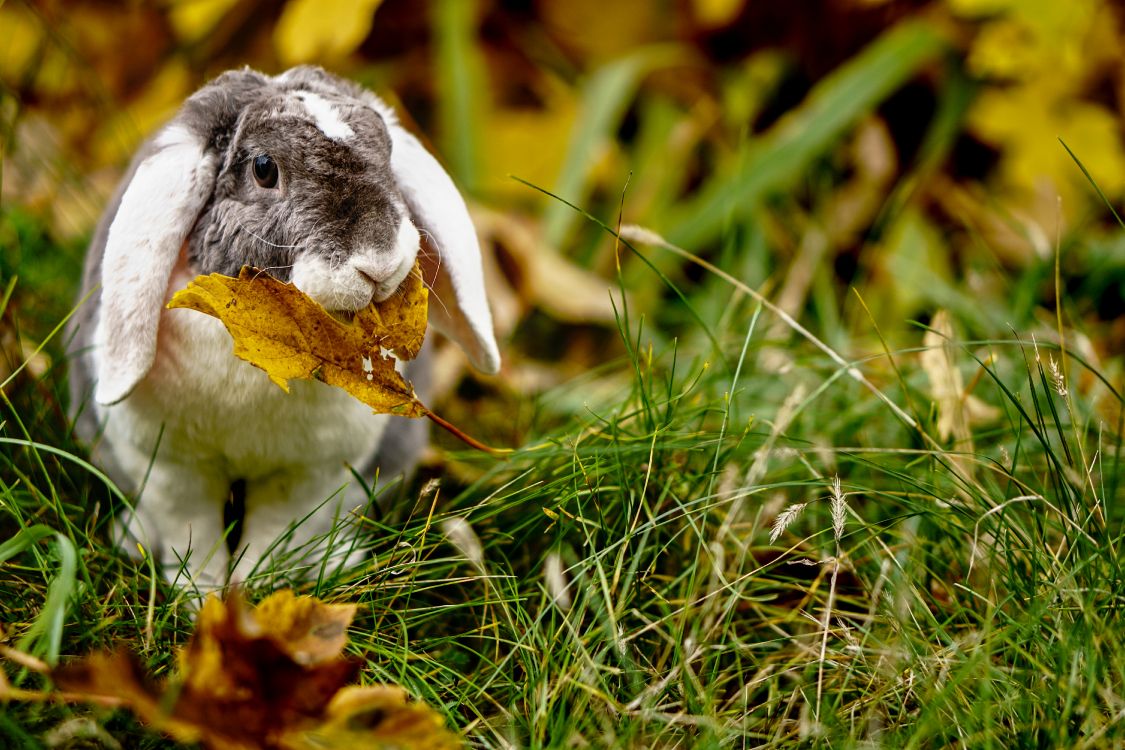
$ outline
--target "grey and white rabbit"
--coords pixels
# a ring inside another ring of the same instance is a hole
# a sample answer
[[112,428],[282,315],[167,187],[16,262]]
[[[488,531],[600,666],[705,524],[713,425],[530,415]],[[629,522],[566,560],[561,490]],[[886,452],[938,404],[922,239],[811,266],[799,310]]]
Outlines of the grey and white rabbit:
[[[223,74],[196,92],[140,150],[99,225],[88,253],[80,299],[90,296],[73,319],[71,391],[79,436],[92,443],[94,458],[122,489],[136,496],[136,510],[121,520],[120,541],[133,550],[140,541],[174,575],[181,565],[202,589],[223,585],[232,559],[224,542],[223,508],[234,481],[245,481],[245,518],[231,577],[241,580],[276,550],[279,537],[312,570],[326,559],[354,558],[355,526],[333,523],[369,502],[364,480],[411,472],[427,437],[424,423],[375,413],[344,392],[317,382],[294,382],[286,395],[261,371],[233,356],[231,340],[219,321],[196,311],[164,308],[169,297],[196,275],[217,272],[234,276],[246,264],[293,283],[329,310],[354,311],[393,294],[420,256],[432,290],[430,315],[433,326],[459,344],[479,370],[492,374],[500,367],[476,236],[465,203],[447,173],[373,93],[315,67],[298,67],[273,77],[248,69]],[[406,372],[424,397],[426,352]],[[420,231],[435,252],[420,253]]]

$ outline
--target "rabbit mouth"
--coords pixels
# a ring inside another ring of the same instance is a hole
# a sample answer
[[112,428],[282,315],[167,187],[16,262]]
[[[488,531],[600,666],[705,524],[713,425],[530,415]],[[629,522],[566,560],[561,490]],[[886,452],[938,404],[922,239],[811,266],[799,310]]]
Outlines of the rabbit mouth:
[[349,313],[359,311],[373,302],[383,302],[396,292],[413,268],[415,258],[411,256],[400,259],[399,263],[389,269],[372,268],[361,261],[352,261],[339,268],[332,268],[322,260],[300,261],[294,264],[292,279],[295,286],[327,310],[336,313]]
[[383,302],[397,292],[411,272],[414,266],[414,257],[406,257],[390,276],[381,281],[377,281],[360,271],[374,286],[373,298],[375,302]]
[[293,261],[292,280],[295,286],[331,312],[355,312],[369,305],[373,300],[381,302],[393,295],[413,268],[420,241],[419,233],[410,220],[405,218],[400,223],[394,243],[391,247],[363,246],[356,248],[342,263],[333,264],[326,257],[313,254],[305,254]]
[[393,249],[388,258],[386,254],[370,253],[357,253],[350,262],[355,271],[373,285],[374,291],[373,297],[376,302],[383,302],[396,292],[413,268],[420,246],[420,234],[410,219],[404,217],[399,224]]
[[333,267],[325,259],[313,256],[299,259],[294,262],[292,274],[292,281],[296,287],[330,312],[355,312],[370,304],[375,292],[376,286],[371,280],[348,266]]
[[381,302],[393,295],[409,272],[413,264],[405,264],[405,272],[395,269],[391,276],[384,274],[375,275],[371,271],[358,268],[350,264],[341,268],[331,269],[323,262],[294,264],[293,283],[302,291],[327,310],[334,313],[353,313],[364,308],[374,301]]

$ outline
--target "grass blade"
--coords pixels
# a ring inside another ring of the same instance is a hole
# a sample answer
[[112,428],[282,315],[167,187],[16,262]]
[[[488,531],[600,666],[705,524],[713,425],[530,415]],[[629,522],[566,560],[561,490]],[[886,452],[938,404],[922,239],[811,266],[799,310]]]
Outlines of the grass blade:
[[49,584],[43,607],[38,617],[20,641],[17,648],[43,658],[49,665],[54,666],[58,661],[69,599],[75,590],[77,567],[77,553],[73,543],[67,537],[44,525],[35,525],[21,530],[0,546],[0,563],[30,548],[47,537],[54,536],[60,562],[58,572]]
[[798,179],[808,165],[881,101],[939,55],[946,44],[928,24],[911,22],[894,27],[815,87],[802,105],[776,124],[753,145],[753,153],[738,171],[715,180],[695,199],[668,217],[666,235],[671,243],[683,247],[696,247],[717,240],[730,212],[747,213],[767,192],[783,188]]
[[[576,128],[571,135],[563,168],[553,192],[573,203],[583,204],[586,195],[585,187],[596,165],[598,153],[617,129],[642,79],[653,70],[681,59],[682,55],[675,47],[656,47],[639,51],[599,69],[589,79],[582,88],[580,112]],[[545,209],[543,222],[545,242],[549,246],[558,247],[579,216],[564,203],[551,200]]]
[[475,46],[475,25],[477,3],[466,0],[441,0],[432,6],[437,72],[440,93],[438,112],[443,153],[456,180],[471,192],[478,184],[478,167],[480,116],[481,106],[478,100],[489,87],[484,86],[479,48]]

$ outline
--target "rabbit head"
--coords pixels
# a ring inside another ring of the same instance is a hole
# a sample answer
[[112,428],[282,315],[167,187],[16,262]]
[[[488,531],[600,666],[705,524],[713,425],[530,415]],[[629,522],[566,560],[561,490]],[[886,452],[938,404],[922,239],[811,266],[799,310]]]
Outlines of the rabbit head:
[[500,363],[484,287],[479,247],[466,206],[450,177],[376,95],[314,67],[301,67],[272,78],[248,69],[224,74],[194,94],[140,155],[109,227],[101,267],[102,289],[96,333],[97,402],[110,405],[126,397],[153,365],[158,324],[175,262],[185,252],[192,272],[236,275],[242,266],[254,266],[295,285],[329,310],[353,311],[391,296],[414,266],[423,232],[432,251],[421,253],[424,270],[435,293],[430,319],[436,328],[456,341],[480,370],[495,373]]

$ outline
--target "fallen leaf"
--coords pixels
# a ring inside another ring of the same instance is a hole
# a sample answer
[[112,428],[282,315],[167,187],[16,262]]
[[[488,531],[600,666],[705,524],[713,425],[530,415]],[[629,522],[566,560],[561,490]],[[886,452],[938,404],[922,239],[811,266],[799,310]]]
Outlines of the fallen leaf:
[[[199,742],[205,740],[204,728],[176,717],[174,708],[170,713],[163,704],[160,692],[148,679],[134,657],[127,650],[119,649],[111,652],[95,652],[77,661],[66,664],[53,671],[52,676],[59,688],[75,692],[74,697],[101,704],[108,702],[126,706],[143,722],[182,742]],[[208,747],[223,750],[231,748],[242,750],[255,747],[251,745],[225,743],[208,743]]]
[[379,413],[427,418],[473,448],[497,455],[511,452],[482,443],[428,409],[415,395],[413,387],[395,370],[396,358],[407,360],[415,358],[423,345],[427,320],[428,291],[418,263],[392,298],[362,309],[349,323],[339,320],[291,284],[281,282],[260,271],[244,267],[237,279],[217,274],[196,277],[186,288],[175,293],[167,307],[196,310],[220,319],[232,337],[235,355],[266,372],[272,381],[287,392],[289,379],[317,380],[341,388]]
[[268,597],[256,606],[256,623],[262,634],[274,638],[296,662],[306,666],[316,665],[337,658],[342,654],[347,642],[347,629],[355,614],[356,606],[349,604],[328,605],[312,597],[299,597],[289,590],[283,590]]
[[287,733],[278,743],[286,750],[324,750],[328,748],[363,748],[367,750],[402,750],[410,748],[424,748],[428,750],[451,750],[464,746],[459,738],[444,727],[442,718],[423,703],[407,703],[405,691],[396,686],[377,685],[373,686],[349,686],[338,692],[329,704],[326,720],[314,727]]
[[167,307],[197,310],[220,319],[234,340],[234,354],[265,371],[274,383],[287,392],[290,379],[316,380],[342,388],[378,412],[417,418],[429,414],[425,406],[415,397],[413,387],[395,370],[395,357],[412,360],[421,348],[426,329],[427,290],[417,269],[409,275],[401,290],[383,303],[371,305],[357,313],[350,323],[338,320],[292,285],[245,267],[237,279],[217,274],[198,277],[173,296]]
[[949,313],[945,310],[939,310],[932,317],[929,328],[923,336],[923,350],[920,355],[921,364],[931,384],[931,393],[937,408],[937,425],[939,436],[943,441],[954,438],[956,446],[972,451],[972,437],[964,405],[965,401],[963,379],[955,361],[956,348],[955,337]]
[[212,596],[201,609],[193,636],[179,656],[178,676],[163,685],[154,685],[128,652],[95,653],[55,670],[51,675],[58,687],[72,692],[66,699],[127,705],[143,722],[181,742],[196,742],[211,750],[343,750],[347,748],[461,748],[460,737],[445,727],[442,717],[423,703],[408,702],[405,691],[394,685],[353,686],[361,662],[344,655],[346,631],[355,613],[355,605],[333,605],[281,590],[253,608],[247,606],[237,592],[224,602]]
[[953,452],[948,455],[950,462],[959,469],[964,477],[971,478],[974,474],[974,463],[967,457],[975,451],[971,427],[974,422],[991,420],[999,417],[999,410],[981,401],[966,391],[961,373],[957,365],[957,343],[950,313],[943,309],[935,313],[923,338],[924,349],[920,354],[921,365],[930,382],[931,394],[936,407],[938,436],[943,442],[953,438]]
[[[515,292],[524,311],[537,306],[555,319],[566,323],[614,325],[615,311],[609,291],[617,292],[616,282],[609,281],[583,268],[548,245],[533,225],[510,215],[481,208],[474,212],[474,219],[483,243],[495,246],[495,252],[503,257],[502,268],[507,274],[505,281]],[[508,313],[507,329],[514,328],[521,315]],[[626,305],[633,305],[631,295],[626,295]]]

